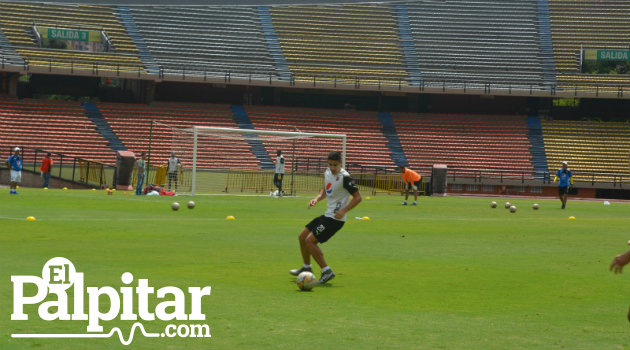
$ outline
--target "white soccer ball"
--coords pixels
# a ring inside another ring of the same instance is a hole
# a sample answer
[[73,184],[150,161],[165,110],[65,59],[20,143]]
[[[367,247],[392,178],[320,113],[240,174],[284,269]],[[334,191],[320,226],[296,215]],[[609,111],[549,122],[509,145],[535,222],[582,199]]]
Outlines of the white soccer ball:
[[497,207],[497,203],[496,201],[492,201],[490,205],[492,207],[490,208],[495,208]]
[[316,285],[317,281],[315,275],[312,273],[307,271],[303,271],[298,275],[296,279],[296,283],[299,289],[304,291],[308,291],[310,290]]
[[178,202],[173,202],[171,205],[171,207],[173,211],[177,211],[180,207],[180,206]]
[[517,211],[517,207],[513,205],[509,207],[509,209],[511,213],[515,213]]
[[190,201],[187,203],[187,207],[190,209],[193,209],[195,207],[195,203],[194,201]]
[[510,208],[511,204],[510,202],[506,202],[505,204],[505,208],[508,209]]
[[539,204],[535,203],[532,205],[532,207],[534,210],[538,210],[539,208]]

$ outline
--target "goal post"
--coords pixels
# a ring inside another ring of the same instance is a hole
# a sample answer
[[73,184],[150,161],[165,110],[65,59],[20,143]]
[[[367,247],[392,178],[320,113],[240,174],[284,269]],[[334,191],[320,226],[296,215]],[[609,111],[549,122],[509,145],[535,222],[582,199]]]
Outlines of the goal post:
[[[180,186],[178,193],[194,195],[204,193],[217,192],[218,183],[223,181],[225,187],[220,190],[225,192],[244,191],[262,192],[275,189],[273,181],[277,150],[281,150],[285,161],[285,173],[282,188],[289,194],[295,194],[296,190],[307,190],[296,185],[303,183],[305,175],[309,177],[311,182],[317,182],[321,175],[322,166],[326,166],[326,157],[330,151],[340,151],[342,155],[342,167],[346,165],[346,134],[302,132],[293,127],[293,131],[287,131],[268,129],[249,129],[194,125],[184,127],[170,126],[158,123],[164,133],[171,133],[170,152],[176,153],[182,160],[182,164],[190,170],[190,186]],[[239,185],[230,185],[230,181],[235,179],[238,174]],[[299,174],[301,178],[293,178]],[[317,162],[318,168],[313,167]]]

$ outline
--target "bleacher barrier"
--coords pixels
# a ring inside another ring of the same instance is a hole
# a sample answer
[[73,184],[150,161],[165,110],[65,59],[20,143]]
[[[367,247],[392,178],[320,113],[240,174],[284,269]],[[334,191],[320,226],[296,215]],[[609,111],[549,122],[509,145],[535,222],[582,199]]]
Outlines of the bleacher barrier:
[[[168,190],[168,186],[167,163],[159,166],[148,166],[145,175],[144,187],[151,185],[157,185],[162,187],[166,190]],[[178,191],[186,193],[191,191],[192,183],[192,176],[190,168],[178,168],[177,185]],[[134,189],[137,184],[137,167],[134,167],[132,177],[131,185]],[[170,183],[174,189],[175,186],[175,182]]]
[[94,182],[103,183],[103,179],[105,178],[105,169],[103,164],[89,161],[85,160],[78,160],[79,167],[80,173],[79,181],[85,183]]
[[[244,192],[267,193],[277,190],[273,186],[274,171],[238,169],[230,169],[227,174],[227,179],[225,191],[229,193],[238,192]],[[399,174],[392,173],[388,174],[364,173],[353,174],[353,178],[363,194],[392,193],[402,193],[404,188],[404,184]],[[322,172],[315,172],[297,171],[292,174],[290,173],[285,174],[283,185],[286,194],[293,195],[304,192],[313,193],[320,191],[323,185],[323,179]],[[426,184],[422,183],[418,191],[423,196],[426,192]]]

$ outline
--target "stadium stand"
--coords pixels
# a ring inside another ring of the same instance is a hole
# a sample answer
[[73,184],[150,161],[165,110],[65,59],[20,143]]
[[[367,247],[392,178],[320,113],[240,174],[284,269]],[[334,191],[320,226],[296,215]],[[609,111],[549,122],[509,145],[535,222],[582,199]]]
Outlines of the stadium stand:
[[457,0],[453,1],[430,1],[406,2],[412,32],[419,58],[422,75],[426,81],[460,88],[466,82],[470,88],[486,84],[494,84],[541,87],[547,83],[544,79],[536,5],[535,1],[514,1],[510,0],[490,1],[474,1]]
[[375,4],[363,5],[323,6],[305,6],[271,7],[270,11],[275,29],[288,65],[296,81],[312,81],[315,75],[321,81],[355,84],[357,78],[364,84],[397,84],[401,81],[407,85],[409,78],[403,60],[403,55],[400,48],[397,24],[389,7]]
[[[151,164],[164,164],[173,149],[179,149],[178,154],[185,166],[191,166],[190,160],[192,156],[192,134],[183,139],[174,134],[172,128],[189,128],[193,126],[206,126],[236,128],[229,105],[168,103],[162,102],[151,106],[141,105],[110,103],[101,103],[97,104],[100,111],[127,149],[138,154],[149,151],[149,143],[151,139]],[[207,169],[258,169],[258,163],[249,146],[244,140],[227,139],[217,139],[211,140],[200,137],[199,141],[198,166]],[[151,120],[168,125],[154,124],[151,130]]]
[[[630,167],[630,127],[629,123],[611,122],[573,121],[563,120],[547,121],[541,121],[546,152],[550,171],[553,175],[561,166],[562,161],[567,161],[576,181],[610,181],[613,174],[627,174]],[[587,172],[592,172],[600,174],[591,174]]]
[[0,145],[5,149],[16,146],[33,149],[38,148],[48,151],[99,162],[111,164],[115,161],[115,154],[107,145],[106,141],[96,131],[95,125],[85,116],[83,108],[76,102],[64,102],[30,99],[21,100],[7,97],[0,97]]
[[206,71],[208,76],[214,75],[222,77],[230,71],[233,77],[246,77],[250,74],[269,78],[270,71],[277,76],[271,56],[265,45],[265,41],[256,10],[251,7],[226,7],[144,6],[129,6],[129,10],[141,35],[156,64],[162,67],[164,74],[182,74],[182,69],[190,74],[203,75]]
[[[132,71],[144,70],[142,63],[137,55],[137,49],[114,14],[109,6],[47,4],[18,2],[0,2],[0,28],[6,37],[11,46],[1,51],[13,49],[30,66],[53,67],[93,70],[96,64],[99,70]],[[113,51],[105,52],[76,51],[45,48],[38,47],[34,38],[33,29],[33,24],[54,26],[59,28],[88,30],[95,27],[104,30],[109,37],[113,47]]]
[[[246,106],[247,113],[255,129],[266,130],[294,131],[298,130],[302,132],[347,134],[346,154],[346,165],[353,163],[369,167],[383,167],[393,170],[396,165],[392,161],[390,152],[387,146],[387,141],[380,131],[381,125],[377,117],[376,113],[341,110],[253,106]],[[312,157],[313,155],[326,156],[331,150],[337,150],[340,146],[339,141],[319,139],[315,142],[309,139],[298,139],[296,143],[296,159]],[[272,145],[265,145],[269,154],[273,156],[276,152],[277,144]],[[283,148],[286,155],[293,146],[291,141],[287,141]],[[287,167],[291,166],[287,161]]]
[[526,117],[518,116],[483,115],[451,115],[391,113],[406,156],[412,168],[418,169],[426,175],[433,164],[446,164],[449,168],[470,169],[477,169],[485,171],[484,176],[490,176],[492,170],[513,171],[512,175],[520,176],[525,171],[527,179],[533,179],[534,168],[531,161],[530,144],[528,138],[528,129]]
[[630,2],[624,0],[616,1],[591,1],[549,0],[549,4],[554,55],[558,82],[560,88],[569,89],[577,87],[583,90],[616,91],[616,86],[622,84],[628,89],[630,82],[630,75],[607,75],[581,74],[579,65],[581,48],[588,49],[622,49],[627,50],[630,46]]

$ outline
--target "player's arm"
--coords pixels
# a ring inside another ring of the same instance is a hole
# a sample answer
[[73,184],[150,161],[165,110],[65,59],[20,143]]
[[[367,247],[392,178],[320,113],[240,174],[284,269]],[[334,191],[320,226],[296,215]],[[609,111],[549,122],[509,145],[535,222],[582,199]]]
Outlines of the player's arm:
[[308,208],[309,209],[323,199],[325,199],[327,195],[326,194],[325,190],[322,186],[322,188],[319,194],[314,198],[309,201]]
[[353,198],[352,199],[348,204],[347,206],[341,209],[335,214],[335,218],[340,219],[344,217],[344,215],[355,207],[362,201],[362,197],[358,189],[357,190],[357,191],[352,194]]
[[352,178],[346,175],[343,180],[343,186],[353,197],[346,207],[342,208],[335,214],[335,218],[340,219],[349,211],[353,209],[357,205],[361,202],[362,198],[358,188]]

